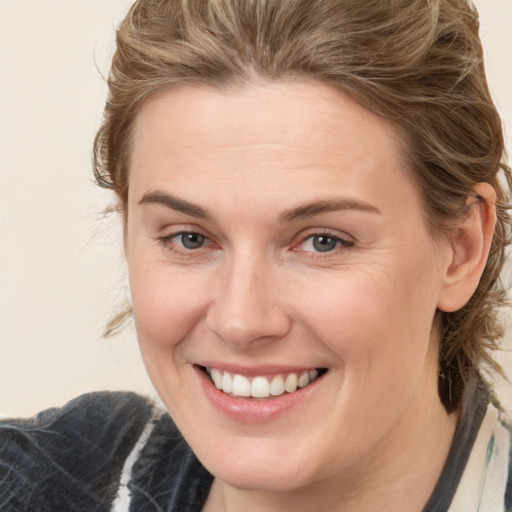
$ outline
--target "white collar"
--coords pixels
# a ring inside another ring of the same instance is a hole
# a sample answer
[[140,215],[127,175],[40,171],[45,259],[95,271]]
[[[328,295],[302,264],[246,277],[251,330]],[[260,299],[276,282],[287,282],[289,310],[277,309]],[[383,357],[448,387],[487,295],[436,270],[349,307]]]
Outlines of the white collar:
[[493,405],[489,404],[459,485],[448,512],[505,512],[504,505],[504,499],[508,476],[510,437],[510,432],[503,426],[498,417],[498,411]]

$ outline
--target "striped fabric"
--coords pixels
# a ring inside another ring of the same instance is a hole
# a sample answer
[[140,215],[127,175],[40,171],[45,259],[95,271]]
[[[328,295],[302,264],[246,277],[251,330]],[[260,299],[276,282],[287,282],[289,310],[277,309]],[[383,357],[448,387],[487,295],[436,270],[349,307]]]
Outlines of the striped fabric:
[[510,433],[499,420],[498,412],[493,405],[489,404],[458,488],[448,512],[511,512],[512,504],[505,504],[504,500],[509,474]]

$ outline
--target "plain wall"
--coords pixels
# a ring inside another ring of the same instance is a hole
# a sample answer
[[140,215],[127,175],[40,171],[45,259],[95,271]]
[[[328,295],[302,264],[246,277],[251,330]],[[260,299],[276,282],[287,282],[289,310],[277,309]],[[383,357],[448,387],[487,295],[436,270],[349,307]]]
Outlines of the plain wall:
[[[106,74],[113,49],[114,28],[130,5],[129,0],[0,0],[0,415],[27,415],[46,407],[58,405],[83,392],[101,389],[131,389],[146,393],[152,392],[140,358],[133,329],[114,339],[106,341],[101,338],[103,326],[116,307],[116,301],[127,292],[119,224],[116,218],[102,219],[101,212],[112,200],[111,193],[97,189],[92,182],[90,158],[93,137],[100,121],[106,88],[100,73]],[[512,147],[512,97],[511,93],[512,5],[511,0],[479,0],[488,74],[494,96],[508,128],[508,148]],[[502,358],[512,376],[512,360],[506,355]],[[500,394],[511,408],[509,388]]]

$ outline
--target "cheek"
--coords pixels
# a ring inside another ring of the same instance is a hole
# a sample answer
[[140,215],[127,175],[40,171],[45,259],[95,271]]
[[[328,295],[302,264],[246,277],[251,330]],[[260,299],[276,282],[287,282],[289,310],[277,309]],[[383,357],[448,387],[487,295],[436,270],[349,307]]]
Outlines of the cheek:
[[435,309],[435,290],[427,283],[427,279],[398,272],[394,275],[377,276],[359,273],[337,282],[329,283],[313,294],[308,294],[309,304],[303,306],[302,310],[310,316],[312,322],[325,333],[338,334],[340,338],[350,339],[359,338],[370,343],[372,338],[376,340],[387,336],[391,344],[397,341],[390,334],[395,333],[412,333],[419,330],[428,336]]
[[303,304],[302,309],[305,314],[303,318],[310,331],[314,331],[316,335],[338,358],[346,374],[365,382],[364,375],[370,375],[378,380],[397,380],[404,376],[404,372],[414,379],[422,368],[431,339],[432,322],[435,314],[438,288],[431,260],[420,251],[416,255],[412,250],[407,257],[396,258],[385,265],[366,266],[363,271],[349,273],[337,280],[327,280],[319,284],[308,296],[309,305]]
[[167,350],[180,342],[199,320],[203,313],[205,305],[204,281],[198,276],[193,274],[185,275],[175,270],[171,271],[165,266],[147,264],[139,265],[133,258],[129,265],[130,285],[134,315],[139,341],[142,350]]
[[185,354],[186,349],[184,341],[200,326],[204,308],[203,294],[198,288],[199,284],[191,277],[182,279],[168,268],[157,270],[148,265],[141,266],[131,265],[130,272],[130,284],[134,317],[140,351],[149,377],[156,391],[173,417],[179,418],[181,397],[188,396],[187,382],[183,380],[183,372],[188,366]]

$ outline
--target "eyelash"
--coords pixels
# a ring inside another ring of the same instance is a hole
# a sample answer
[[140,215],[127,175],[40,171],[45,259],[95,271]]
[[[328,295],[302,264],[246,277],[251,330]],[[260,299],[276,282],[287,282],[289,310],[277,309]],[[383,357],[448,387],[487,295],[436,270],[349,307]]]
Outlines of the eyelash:
[[210,241],[210,245],[213,245],[208,236],[198,231],[188,230],[183,230],[166,235],[157,238],[157,241],[167,249],[173,251],[180,253],[184,255],[188,255],[193,252],[195,252],[205,247],[206,246],[202,246],[196,249],[192,249],[183,247],[176,247],[172,242],[172,240],[184,235],[196,235],[204,239],[204,241]]
[[[343,238],[338,235],[328,231],[314,231],[302,235],[300,241],[298,245],[302,245],[310,239],[314,245],[314,239],[317,238],[317,239],[324,238],[332,240],[336,246],[332,250],[322,251],[302,251],[303,252],[311,252],[317,255],[328,255],[339,252],[340,250],[347,249],[353,246],[354,242],[345,238]],[[296,251],[301,251],[300,249],[296,249],[292,249]]]
[[[341,237],[329,231],[314,231],[302,235],[298,243],[293,245],[291,250],[295,252],[300,252],[311,253],[317,255],[330,255],[344,249],[348,249],[354,245],[354,242]],[[208,236],[198,231],[188,230],[182,230],[161,237],[157,237],[157,241],[168,250],[176,252],[182,255],[190,255],[195,252],[198,253],[202,249],[216,244],[212,243]],[[172,240],[184,235],[193,235],[201,237],[203,241],[210,242],[206,245],[202,245],[195,249],[191,248],[179,247],[172,243]],[[334,244],[334,248],[325,251],[317,250],[308,251],[298,248],[310,239],[313,244],[315,239],[325,238],[331,240]]]

